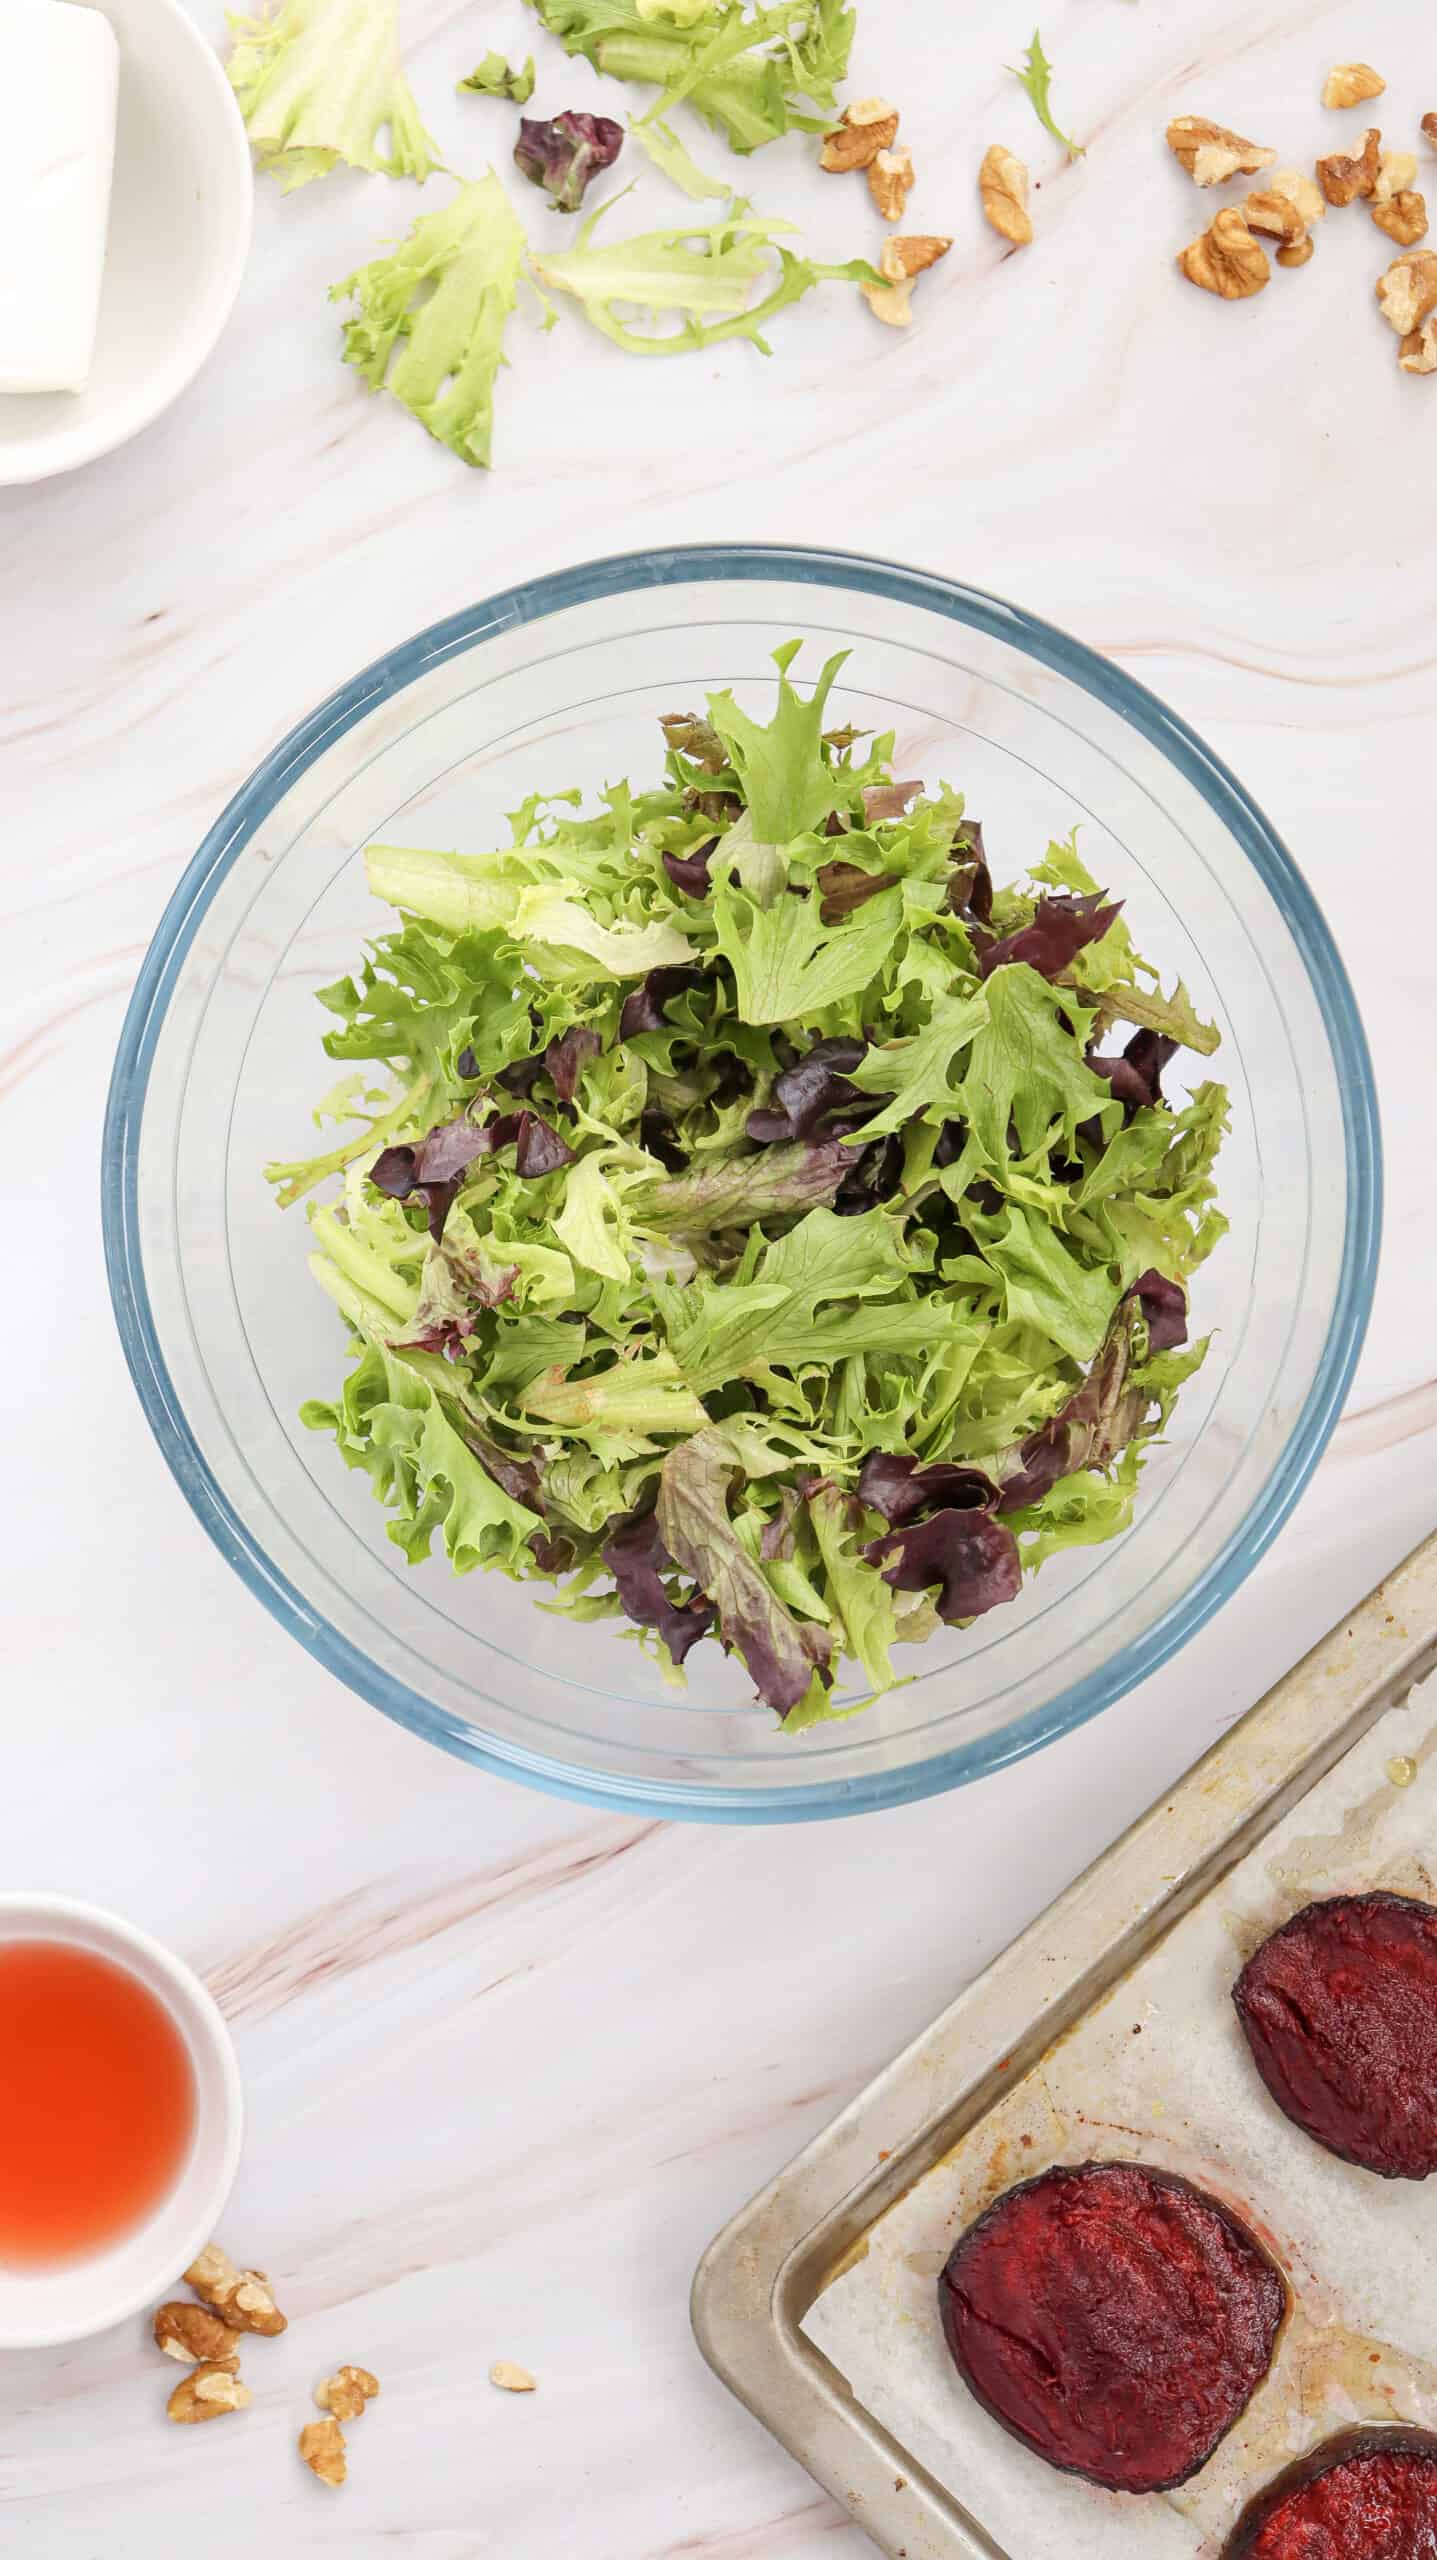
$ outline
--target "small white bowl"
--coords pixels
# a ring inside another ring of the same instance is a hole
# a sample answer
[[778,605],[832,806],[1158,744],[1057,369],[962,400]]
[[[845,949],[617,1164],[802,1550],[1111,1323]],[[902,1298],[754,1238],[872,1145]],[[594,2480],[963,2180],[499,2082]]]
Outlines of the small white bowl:
[[197,1976],[159,1943],[113,1914],[63,1896],[0,1893],[0,1945],[36,1939],[76,1946],[112,1960],[138,1978],[163,2005],[185,2040],[195,2080],[195,2123],[190,2149],[173,2186],[141,2223],[104,2251],[49,2269],[22,2271],[0,2266],[0,2349],[48,2347],[97,2333],[158,2302],[213,2236],[236,2175],[243,2132],[243,2095],[236,2056],[220,2010]]
[[0,486],[38,481],[108,453],[149,424],[185,390],[213,348],[232,310],[244,271],[252,224],[253,176],[245,128],[224,70],[178,0],[88,0],[111,20],[120,47],[119,108],[110,227],[93,370],[84,392],[0,397]]

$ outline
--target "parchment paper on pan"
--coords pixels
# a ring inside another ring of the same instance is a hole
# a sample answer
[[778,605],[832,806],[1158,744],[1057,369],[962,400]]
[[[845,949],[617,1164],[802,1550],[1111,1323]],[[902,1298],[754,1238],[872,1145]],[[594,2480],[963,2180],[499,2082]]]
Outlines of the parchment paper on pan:
[[[1247,2497],[1289,2459],[1353,2419],[1403,2419],[1437,2427],[1437,2184],[1390,2183],[1331,2158],[1285,2119],[1259,2083],[1230,2004],[1231,1983],[1258,1942],[1305,1903],[1330,1893],[1382,1888],[1437,1901],[1437,1681],[1379,1722],[1300,1806],[872,2228],[866,2254],[814,2302],[803,2327],[907,2452],[944,2484],[1011,2560],[1205,2560],[1220,2546]],[[1287,2275],[1294,2302],[1269,2379],[1203,2472],[1168,2496],[1125,2498],[1055,2472],[1008,2437],[972,2400],[950,2364],[937,2316],[936,2276],[956,2237],[1003,2189],[1052,2165],[1093,2158],[1143,2159],[1182,2173],[1238,2211]]]

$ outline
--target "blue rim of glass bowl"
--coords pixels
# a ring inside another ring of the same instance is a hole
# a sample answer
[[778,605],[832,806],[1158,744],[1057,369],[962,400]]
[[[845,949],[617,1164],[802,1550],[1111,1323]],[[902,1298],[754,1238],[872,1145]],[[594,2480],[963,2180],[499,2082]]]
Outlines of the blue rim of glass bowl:
[[[1302,1493],[1339,1416],[1365,1335],[1374,1290],[1381,1215],[1381,1142],[1370,1057],[1352,989],[1320,908],[1287,850],[1234,776],[1156,696],[1071,637],[999,599],[928,573],[855,555],[780,546],[715,544],[620,555],[535,579],[438,623],[381,658],[327,700],[262,762],[205,838],[163,913],[126,1013],[108,1096],[102,1156],[102,1220],[109,1285],[125,1356],[150,1425],[191,1510],[253,1593],[320,1663],[399,1724],[477,1766],[567,1798],[618,1810],[732,1824],[808,1820],[894,1806],[947,1790],[1028,1755],[1082,1725],[1160,1667],[1217,1611],[1253,1569]],[[156,1039],[183,960],[217,887],[294,780],[339,736],[439,661],[492,635],[592,600],[677,584],[778,579],[917,606],[1014,644],[1103,703],[1166,755],[1240,843],[1289,925],[1310,977],[1339,1072],[1349,1209],[1339,1284],[1323,1360],[1280,1460],[1247,1517],[1197,1583],[1146,1632],[1099,1669],[1009,1725],[914,1767],[851,1781],[745,1790],[583,1776],[544,1756],[484,1743],[459,1721],[381,1670],[325,1620],[269,1559],[210,1473],[179,1403],[156,1334],[143,1269],[136,1204],[140,1129]]]

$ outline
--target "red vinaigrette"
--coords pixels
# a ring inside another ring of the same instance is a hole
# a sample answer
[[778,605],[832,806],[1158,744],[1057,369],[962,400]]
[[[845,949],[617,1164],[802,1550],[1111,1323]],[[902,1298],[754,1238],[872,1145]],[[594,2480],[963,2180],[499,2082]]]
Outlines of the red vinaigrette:
[[186,2042],[165,2006],[134,1974],[107,1958],[73,1944],[29,1939],[0,1941],[0,2266],[33,2270],[100,2251],[136,2227],[174,2185],[190,2147],[195,2117],[195,2078]]

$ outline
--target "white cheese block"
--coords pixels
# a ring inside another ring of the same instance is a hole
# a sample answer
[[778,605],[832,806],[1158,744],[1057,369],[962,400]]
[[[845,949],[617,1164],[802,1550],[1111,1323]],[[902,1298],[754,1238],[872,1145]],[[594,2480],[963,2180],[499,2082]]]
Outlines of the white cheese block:
[[81,390],[85,385],[93,354],[105,252],[117,108],[119,50],[109,21],[97,11],[65,0],[0,0],[0,98],[4,103],[4,134],[0,149],[0,394]]

